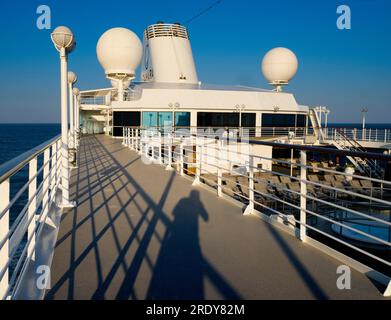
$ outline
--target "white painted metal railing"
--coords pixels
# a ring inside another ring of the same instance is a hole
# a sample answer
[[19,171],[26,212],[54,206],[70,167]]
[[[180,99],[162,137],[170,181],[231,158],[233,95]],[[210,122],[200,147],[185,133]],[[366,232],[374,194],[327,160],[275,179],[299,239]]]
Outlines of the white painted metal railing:
[[[50,207],[55,200],[55,196],[59,186],[61,177],[61,142],[60,137],[56,137],[41,145],[0,166],[0,299],[10,299],[17,288],[29,262],[35,259],[36,247],[36,239],[40,236],[44,225],[47,221]],[[10,195],[13,184],[12,177],[21,173],[24,169],[28,169],[28,181],[16,191],[11,200]],[[21,200],[24,192],[28,192],[28,197],[21,210],[17,212],[12,208]],[[10,223],[11,211],[13,223]]]
[[[318,241],[354,259],[370,265],[374,269],[389,275],[382,279],[389,282],[391,271],[391,181],[372,178],[338,171],[325,165],[321,167],[310,161],[309,154],[316,152],[322,154],[334,153],[340,156],[351,156],[391,161],[391,157],[378,154],[351,152],[314,147],[246,140],[230,140],[227,131],[213,132],[199,131],[195,134],[189,130],[183,130],[162,132],[158,130],[146,130],[135,128],[124,128],[123,144],[136,151],[146,160],[166,166],[168,169],[175,168],[180,174],[192,177],[195,184],[202,183],[216,190],[218,196],[228,196],[247,205],[245,214],[254,213],[264,216],[289,228],[303,241],[310,239]],[[264,155],[257,147],[294,150],[299,156],[294,159],[280,159]]]
[[335,139],[338,132],[342,133],[349,138],[357,141],[376,142],[388,143],[391,142],[391,129],[383,128],[385,129],[374,129],[370,128],[366,129],[348,128],[340,128],[328,127],[322,129],[325,139],[331,140]]

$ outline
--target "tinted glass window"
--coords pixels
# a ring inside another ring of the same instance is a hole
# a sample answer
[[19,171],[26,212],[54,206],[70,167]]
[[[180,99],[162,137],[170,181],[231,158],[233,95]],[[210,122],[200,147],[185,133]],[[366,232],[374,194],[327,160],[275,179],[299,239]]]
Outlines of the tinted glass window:
[[190,112],[175,112],[175,126],[189,127],[190,125]]
[[113,136],[121,136],[123,135],[123,131],[122,127],[126,126],[130,126],[135,127],[140,126],[140,112],[128,112],[116,111],[114,112],[113,113]]
[[254,113],[242,113],[241,116],[241,123],[242,127],[255,127],[256,123],[256,114]]
[[306,125],[306,115],[297,115],[297,122],[296,126],[299,127],[305,127]]
[[262,114],[262,127],[295,127],[296,119],[296,115],[294,114]]
[[197,115],[197,126],[200,127],[238,127],[239,125],[239,113],[224,113],[204,112],[198,112]]

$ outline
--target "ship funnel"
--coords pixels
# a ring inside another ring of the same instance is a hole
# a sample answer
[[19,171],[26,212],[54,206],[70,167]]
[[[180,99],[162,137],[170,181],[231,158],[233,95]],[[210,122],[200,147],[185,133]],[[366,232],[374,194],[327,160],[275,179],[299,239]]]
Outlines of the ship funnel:
[[148,27],[144,33],[144,50],[142,66],[142,74],[141,76],[143,81],[149,81],[169,83],[187,83],[198,84],[198,79],[187,29],[178,23],[172,24],[165,24],[162,21]]

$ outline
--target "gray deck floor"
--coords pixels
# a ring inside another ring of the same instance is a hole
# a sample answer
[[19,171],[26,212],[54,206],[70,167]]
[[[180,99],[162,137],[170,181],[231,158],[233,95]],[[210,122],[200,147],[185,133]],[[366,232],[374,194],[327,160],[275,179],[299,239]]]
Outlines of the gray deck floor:
[[48,299],[259,299],[378,299],[382,297],[375,285],[362,274],[352,271],[352,289],[341,291],[336,288],[336,269],[341,263],[253,216],[242,216],[241,209],[226,200],[217,198],[215,194],[201,187],[192,187],[191,182],[171,171],[166,171],[159,165],[144,165],[138,155],[121,145],[121,141],[102,136],[88,136],[81,140],[79,167],[72,172],[72,198],[77,201],[77,207],[63,215],[52,267],[52,288],[47,295]]

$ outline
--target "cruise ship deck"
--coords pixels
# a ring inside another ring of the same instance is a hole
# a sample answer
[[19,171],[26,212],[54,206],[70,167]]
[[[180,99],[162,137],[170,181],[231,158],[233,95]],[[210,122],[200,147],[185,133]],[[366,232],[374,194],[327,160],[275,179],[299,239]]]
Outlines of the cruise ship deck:
[[193,186],[190,180],[173,171],[167,171],[161,166],[144,164],[139,155],[122,145],[121,141],[101,135],[83,137],[80,142],[78,168],[72,171],[71,184],[71,198],[77,199],[77,207],[63,214],[51,269],[51,288],[46,295],[46,299],[306,299],[381,299],[382,295],[377,286],[363,274],[352,270],[352,290],[339,290],[336,285],[337,277],[336,268],[343,263],[304,243],[296,238],[253,215],[243,216],[241,207],[227,199],[216,197],[215,193],[201,186]]

